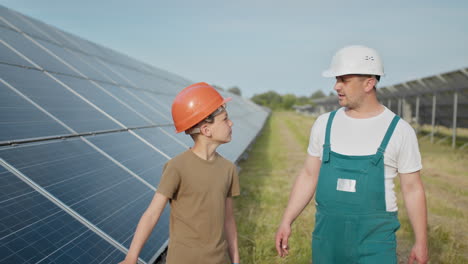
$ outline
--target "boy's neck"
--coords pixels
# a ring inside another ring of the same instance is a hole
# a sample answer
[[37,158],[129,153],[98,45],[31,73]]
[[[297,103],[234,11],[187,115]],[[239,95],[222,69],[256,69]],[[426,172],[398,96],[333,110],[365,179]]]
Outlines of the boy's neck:
[[209,143],[201,141],[196,141],[194,145],[191,149],[191,151],[201,158],[205,160],[206,160],[210,161],[214,159],[216,155],[216,150],[219,145],[220,144],[217,144]]

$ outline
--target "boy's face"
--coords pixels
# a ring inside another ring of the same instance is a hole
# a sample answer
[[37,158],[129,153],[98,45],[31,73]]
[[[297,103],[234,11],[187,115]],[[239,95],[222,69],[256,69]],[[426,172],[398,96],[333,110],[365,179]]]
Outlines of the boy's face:
[[222,144],[227,143],[231,141],[232,134],[232,130],[233,122],[229,119],[228,114],[225,110],[223,112],[215,116],[214,121],[213,123],[209,124],[210,129],[211,133],[211,139]]

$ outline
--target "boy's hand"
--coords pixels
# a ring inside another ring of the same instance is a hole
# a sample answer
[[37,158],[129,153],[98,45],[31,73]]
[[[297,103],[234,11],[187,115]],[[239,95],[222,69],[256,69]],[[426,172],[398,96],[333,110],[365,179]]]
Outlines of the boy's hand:
[[132,261],[125,259],[121,262],[118,263],[121,264],[137,264],[137,261]]
[[280,257],[283,257],[289,254],[289,252],[288,239],[291,233],[291,229],[290,225],[285,224],[281,224],[276,234],[276,248],[278,253]]

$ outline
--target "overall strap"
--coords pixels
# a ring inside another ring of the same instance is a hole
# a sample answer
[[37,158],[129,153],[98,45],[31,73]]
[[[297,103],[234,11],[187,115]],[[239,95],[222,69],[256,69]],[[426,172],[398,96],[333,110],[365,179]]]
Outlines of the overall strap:
[[326,129],[325,139],[323,147],[323,151],[322,160],[324,162],[328,162],[330,157],[330,153],[331,149],[330,140],[331,126],[336,113],[339,110],[335,110],[330,113],[327,124]]
[[398,122],[399,122],[400,118],[398,115],[395,115],[387,130],[387,131],[372,161],[374,164],[375,165],[378,163],[383,156],[387,146],[394,131]]

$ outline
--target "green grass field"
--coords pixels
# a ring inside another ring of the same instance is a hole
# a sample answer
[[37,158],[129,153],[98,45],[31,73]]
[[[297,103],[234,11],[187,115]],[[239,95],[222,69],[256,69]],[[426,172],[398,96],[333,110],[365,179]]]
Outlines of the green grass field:
[[[277,256],[274,239],[276,230],[281,220],[283,211],[287,203],[291,186],[306,156],[306,151],[310,129],[313,123],[314,118],[290,112],[273,112],[260,136],[254,144],[247,160],[240,162],[241,197],[236,198],[236,217],[238,226],[240,251],[242,263],[290,263],[294,264],[311,263],[311,233],[313,229],[315,208],[312,202],[294,223],[292,236],[289,243],[291,249],[288,257],[282,259]],[[452,150],[448,141],[444,144],[432,144],[425,138],[420,141],[424,169],[421,174],[425,185],[428,205],[430,263],[468,263],[468,225],[466,219],[468,212],[468,167],[467,162],[468,150]],[[404,264],[413,242],[411,229],[400,195],[399,200],[401,228],[397,233],[399,246],[398,251],[400,262]]]

